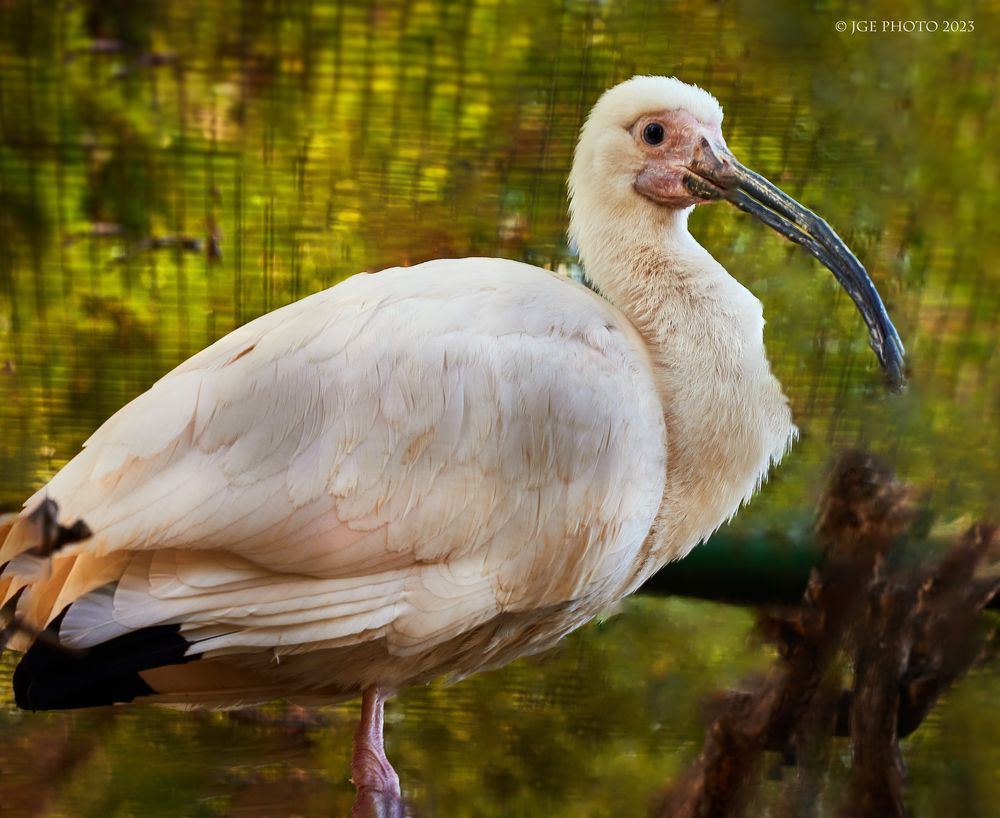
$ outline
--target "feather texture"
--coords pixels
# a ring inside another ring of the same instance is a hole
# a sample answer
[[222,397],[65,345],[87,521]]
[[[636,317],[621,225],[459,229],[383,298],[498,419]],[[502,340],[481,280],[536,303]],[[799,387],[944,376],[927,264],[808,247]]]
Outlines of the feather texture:
[[[581,134],[570,178],[570,233],[601,296],[538,268],[496,259],[443,260],[356,277],[250,322],[186,361],[98,428],[83,450],[28,502],[16,522],[0,521],[0,588],[5,614],[17,617],[12,646],[27,651],[15,684],[18,700],[33,707],[76,706],[139,696],[189,704],[233,704],[281,695],[330,701],[374,685],[390,689],[445,673],[459,676],[546,648],[702,541],[747,501],[796,435],[790,410],[764,354],[762,305],[687,232],[693,196],[683,181],[702,146],[723,146],[720,106],[708,93],[670,78],[640,76],[606,93],[594,108]],[[644,115],[668,122],[673,138],[654,146],[636,128]],[[80,654],[72,661],[53,654],[53,638]]]
[[[144,629],[175,625],[191,640],[190,652],[209,657],[264,650],[271,656],[379,643],[388,658],[394,685],[408,682],[407,658],[429,653],[501,616],[571,603],[596,612],[634,582],[632,565],[659,508],[665,472],[665,430],[649,362],[630,324],[614,308],[584,288],[527,265],[491,259],[465,259],[359,276],[251,322],[188,360],[108,420],[86,443],[85,449],[32,498],[0,550],[8,596],[26,586],[17,603],[18,619],[39,630],[65,611],[59,638],[70,648],[87,649]],[[46,498],[58,503],[60,523],[84,519],[94,535],[55,554],[40,577],[38,561],[22,556],[33,547],[27,514]],[[25,634],[13,643],[23,649],[31,640]]]

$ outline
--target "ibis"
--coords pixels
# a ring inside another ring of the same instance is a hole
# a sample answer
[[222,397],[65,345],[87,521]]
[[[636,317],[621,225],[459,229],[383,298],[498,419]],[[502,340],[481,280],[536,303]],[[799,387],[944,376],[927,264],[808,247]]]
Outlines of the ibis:
[[694,206],[726,200],[804,247],[834,274],[858,307],[887,380],[897,386],[904,380],[903,345],[866,270],[826,222],[737,161],[722,138],[722,108],[710,93],[672,78],[638,75],[601,95],[583,126],[569,178],[570,232],[592,289],[535,266],[494,258],[443,259],[354,277],[249,322],[184,362],[111,417],[0,532],[0,594],[10,648],[24,653],[12,678],[16,705],[35,711],[140,701],[229,708],[279,697],[320,704],[363,696],[353,764],[358,814],[370,803],[399,803],[399,782],[382,749],[384,697],[444,674],[459,678],[544,649],[633,591],[667,562],[683,557],[746,503],[797,435],[787,401],[764,353],[762,304],[694,239],[686,227]]

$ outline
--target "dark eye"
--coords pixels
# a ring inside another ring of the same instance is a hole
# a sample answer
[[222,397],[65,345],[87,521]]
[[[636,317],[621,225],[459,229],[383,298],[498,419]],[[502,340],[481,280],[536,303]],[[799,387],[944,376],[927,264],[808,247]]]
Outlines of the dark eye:
[[642,134],[644,143],[653,146],[661,144],[665,137],[665,130],[662,124],[658,122],[650,122],[644,128]]

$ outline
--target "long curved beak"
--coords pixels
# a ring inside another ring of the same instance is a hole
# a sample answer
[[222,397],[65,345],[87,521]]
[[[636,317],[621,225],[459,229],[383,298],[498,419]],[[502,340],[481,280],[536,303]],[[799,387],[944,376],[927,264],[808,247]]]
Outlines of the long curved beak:
[[744,211],[753,215],[788,239],[804,247],[831,271],[853,300],[868,327],[871,345],[893,389],[899,389],[905,384],[904,363],[904,347],[877,290],[864,267],[830,226],[820,217],[790,197],[766,179],[740,164],[726,148],[713,147],[707,138],[702,140],[683,182],[693,195],[706,200],[724,199]]

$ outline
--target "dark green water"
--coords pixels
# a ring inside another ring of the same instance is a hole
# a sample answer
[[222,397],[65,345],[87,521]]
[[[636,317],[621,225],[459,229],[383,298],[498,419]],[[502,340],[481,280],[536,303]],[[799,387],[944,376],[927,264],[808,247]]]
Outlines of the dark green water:
[[[1000,266],[995,262],[1000,204],[1000,8],[995,4],[914,3],[902,19],[897,4],[742,2],[307,2],[50,2],[7,0],[0,9],[0,508],[13,509],[66,461],[100,422],[178,362],[243,321],[355,273],[439,256],[498,255],[555,267],[574,261],[565,239],[565,179],[581,118],[604,88],[635,73],[675,73],[716,93],[726,110],[725,134],[736,155],[828,218],[865,262],[887,300],[911,357],[911,388],[895,398],[882,390],[862,324],[830,276],[805,254],[728,207],[704,208],[691,219],[697,237],[764,302],[770,357],[793,405],[804,438],[731,532],[782,531],[809,512],[834,451],[860,442],[886,455],[905,478],[926,487],[944,530],[996,507],[1000,470]],[[770,658],[751,641],[748,613],[706,604],[645,600],[571,638],[557,654],[446,688],[409,691],[393,706],[389,750],[421,816],[635,815],[696,754],[702,736],[697,702]],[[4,815],[342,815],[347,810],[350,708],[337,709],[309,747],[280,732],[207,716],[139,708],[107,714],[21,715],[1,698],[0,802]],[[1000,674],[993,668],[969,677],[906,746],[915,815],[998,816]],[[838,20],[974,19],[974,32],[840,34]]]

